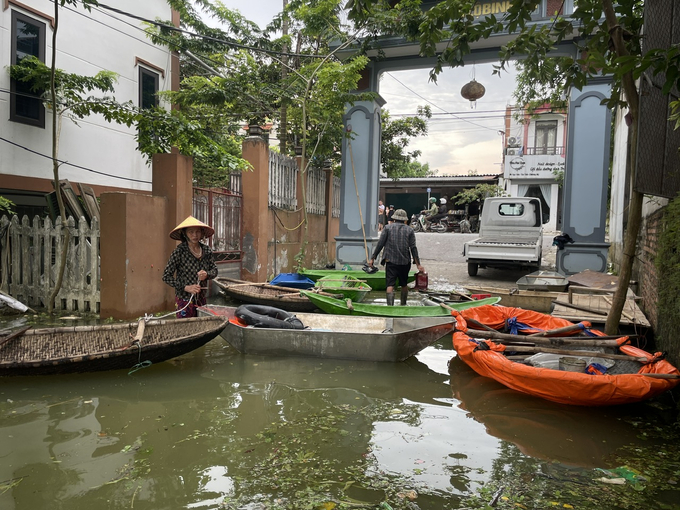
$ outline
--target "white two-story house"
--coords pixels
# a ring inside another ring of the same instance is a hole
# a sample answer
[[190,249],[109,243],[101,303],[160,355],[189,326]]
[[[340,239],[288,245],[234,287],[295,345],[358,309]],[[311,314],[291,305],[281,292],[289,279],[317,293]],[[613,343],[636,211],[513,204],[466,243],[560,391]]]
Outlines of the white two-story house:
[[[15,210],[20,215],[44,215],[46,203],[45,195],[53,191],[52,140],[52,113],[25,85],[10,79],[7,67],[27,55],[34,55],[50,66],[52,58],[52,40],[54,28],[54,2],[49,0],[2,0],[0,10],[0,194],[16,204]],[[154,20],[158,18],[178,24],[179,17],[164,0],[115,0],[115,9],[94,6],[90,12],[81,5],[60,7],[58,19],[56,67],[70,73],[91,76],[102,70],[114,71],[119,77],[113,95],[120,104],[130,100],[141,108],[157,104],[156,92],[160,90],[176,90],[179,85],[179,61],[167,48],[154,45],[144,33],[143,19]],[[151,167],[136,147],[135,128],[108,122],[100,115],[92,115],[76,122],[63,118],[59,142],[58,159],[63,162],[59,169],[59,179],[67,179],[75,186],[79,183],[91,186],[97,195],[104,191],[124,191],[147,192],[151,190]]]
[[503,133],[504,173],[505,188],[510,196],[522,197],[527,196],[539,198],[542,204],[544,220],[544,228],[548,231],[558,231],[560,224],[560,206],[561,202],[560,185],[563,181],[565,166],[565,150],[567,131],[567,111],[553,110],[549,105],[545,105],[532,116],[525,114],[523,110],[513,106],[506,107],[505,128]]

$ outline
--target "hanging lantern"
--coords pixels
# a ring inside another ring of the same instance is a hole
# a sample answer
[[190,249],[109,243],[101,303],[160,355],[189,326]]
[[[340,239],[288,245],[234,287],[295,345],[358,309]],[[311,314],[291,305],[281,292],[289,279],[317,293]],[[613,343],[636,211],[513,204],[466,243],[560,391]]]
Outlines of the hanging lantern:
[[485,92],[485,87],[473,78],[473,79],[462,87],[461,92],[461,96],[471,102],[471,108],[474,108],[476,100],[484,96]]

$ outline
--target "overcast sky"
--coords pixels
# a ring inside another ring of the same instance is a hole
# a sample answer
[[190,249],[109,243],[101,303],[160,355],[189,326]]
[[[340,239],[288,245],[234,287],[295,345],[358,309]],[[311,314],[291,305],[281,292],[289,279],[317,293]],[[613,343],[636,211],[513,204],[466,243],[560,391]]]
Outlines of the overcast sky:
[[[430,105],[433,115],[429,127],[429,135],[413,140],[408,148],[416,148],[422,151],[420,162],[429,164],[431,169],[442,175],[468,174],[471,170],[481,174],[496,174],[501,172],[502,150],[502,136],[497,132],[504,128],[503,117],[506,104],[511,103],[511,95],[514,88],[514,73],[492,76],[492,64],[477,64],[455,69],[445,69],[438,79],[436,84],[429,82],[428,69],[384,73],[380,83],[380,94],[387,102],[385,106],[393,117],[406,114],[415,114],[417,106]],[[282,9],[283,0],[253,0],[247,3],[240,0],[221,0],[228,8],[238,10],[248,19],[263,27]],[[485,96],[476,102],[475,110],[460,94],[461,87],[474,77],[487,88]]]

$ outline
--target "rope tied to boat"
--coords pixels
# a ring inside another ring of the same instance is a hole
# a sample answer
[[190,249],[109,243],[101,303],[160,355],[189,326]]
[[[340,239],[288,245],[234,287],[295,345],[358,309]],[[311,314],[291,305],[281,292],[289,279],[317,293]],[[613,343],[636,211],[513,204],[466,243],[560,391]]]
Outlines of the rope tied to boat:
[[138,348],[138,363],[136,364],[128,371],[128,375],[130,375],[137,371],[148,367],[152,365],[152,362],[149,360],[141,361],[141,352],[142,348],[141,346],[141,342],[137,341],[136,343]]

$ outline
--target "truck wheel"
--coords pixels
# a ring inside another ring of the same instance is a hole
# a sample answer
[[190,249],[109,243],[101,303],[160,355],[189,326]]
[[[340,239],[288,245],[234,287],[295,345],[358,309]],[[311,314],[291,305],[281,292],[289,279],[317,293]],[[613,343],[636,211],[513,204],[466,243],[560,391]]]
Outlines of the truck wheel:
[[478,271],[478,267],[479,267],[477,263],[468,263],[468,275],[472,277],[477,276]]

